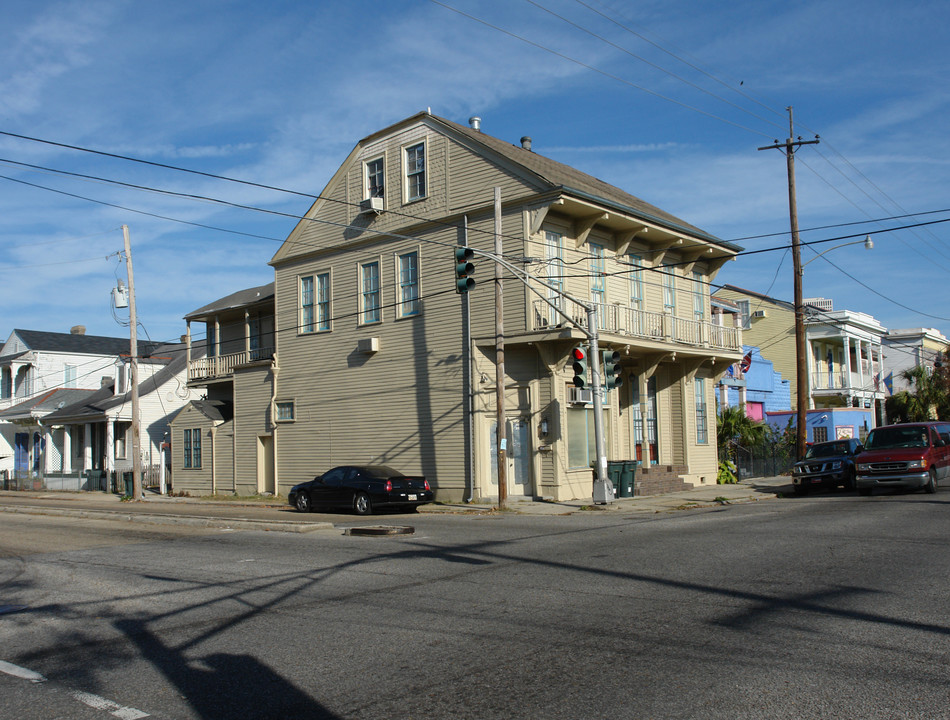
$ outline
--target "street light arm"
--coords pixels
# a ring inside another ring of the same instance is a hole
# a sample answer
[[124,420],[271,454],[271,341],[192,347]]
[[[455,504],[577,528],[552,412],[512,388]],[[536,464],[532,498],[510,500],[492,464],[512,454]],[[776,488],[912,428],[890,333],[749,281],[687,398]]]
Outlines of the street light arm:
[[873,242],[869,234],[865,239],[845,243],[828,248],[802,264],[802,269],[804,267],[816,259],[831,251],[847,246],[858,244],[864,244],[866,250],[873,249]]

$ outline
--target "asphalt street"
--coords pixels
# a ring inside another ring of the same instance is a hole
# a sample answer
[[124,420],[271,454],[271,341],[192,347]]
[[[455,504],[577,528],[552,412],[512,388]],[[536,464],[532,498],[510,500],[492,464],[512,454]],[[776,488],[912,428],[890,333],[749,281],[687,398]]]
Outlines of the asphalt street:
[[617,510],[568,514],[446,513],[386,517],[396,524],[412,517],[412,535],[363,537],[343,533],[351,518],[338,515],[336,527],[308,533],[165,525],[27,513],[0,514],[0,689],[5,715],[25,720],[86,717],[235,718],[950,718],[947,666],[950,629],[945,607],[950,575],[946,520],[950,487],[935,494],[883,494],[864,499],[846,492],[705,505],[681,503],[679,509],[648,513],[630,504]]

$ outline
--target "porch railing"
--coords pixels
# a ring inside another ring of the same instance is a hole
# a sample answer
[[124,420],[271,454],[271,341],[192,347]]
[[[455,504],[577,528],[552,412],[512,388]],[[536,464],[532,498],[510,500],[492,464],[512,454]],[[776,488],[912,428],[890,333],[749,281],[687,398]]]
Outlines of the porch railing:
[[188,381],[225,378],[233,375],[235,367],[245,363],[268,359],[273,356],[274,348],[261,348],[229,354],[190,360],[188,371]]
[[[620,305],[597,304],[599,331],[719,350],[741,351],[741,332],[738,328],[721,326],[708,322],[676,317],[668,314],[646,311]],[[541,330],[566,323],[565,319],[541,299],[533,303],[533,330]],[[571,301],[562,298],[559,304],[575,324],[586,326],[587,318],[585,308]]]

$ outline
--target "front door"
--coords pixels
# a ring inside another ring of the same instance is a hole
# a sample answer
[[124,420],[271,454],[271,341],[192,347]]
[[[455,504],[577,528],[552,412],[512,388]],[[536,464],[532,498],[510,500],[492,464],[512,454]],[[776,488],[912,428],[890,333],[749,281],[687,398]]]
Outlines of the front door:
[[16,477],[27,477],[29,472],[29,433],[15,433],[15,456],[14,471]]
[[[507,496],[515,498],[533,498],[531,447],[530,443],[529,424],[525,417],[508,418],[506,423],[507,457]],[[497,460],[497,421],[491,424],[490,441],[490,455],[488,459],[490,463],[492,482],[496,487],[498,483]]]

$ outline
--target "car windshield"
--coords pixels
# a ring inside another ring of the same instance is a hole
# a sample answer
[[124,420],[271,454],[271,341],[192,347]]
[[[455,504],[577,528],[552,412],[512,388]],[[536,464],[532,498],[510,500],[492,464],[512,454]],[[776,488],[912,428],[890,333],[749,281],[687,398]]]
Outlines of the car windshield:
[[926,427],[886,427],[873,429],[866,440],[865,449],[870,450],[905,448],[920,448],[928,446],[928,431]]
[[848,443],[844,442],[836,442],[832,443],[823,443],[811,446],[806,450],[805,459],[828,457],[848,454]]

